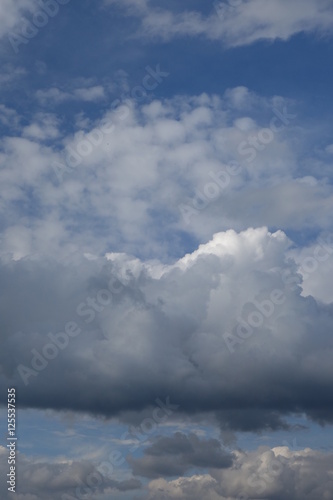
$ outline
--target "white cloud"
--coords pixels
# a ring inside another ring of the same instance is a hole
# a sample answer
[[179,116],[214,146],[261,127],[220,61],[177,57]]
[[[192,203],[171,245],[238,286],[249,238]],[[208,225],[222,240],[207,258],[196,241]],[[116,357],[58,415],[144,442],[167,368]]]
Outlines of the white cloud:
[[36,93],[36,97],[40,104],[44,105],[53,102],[58,104],[65,101],[74,100],[78,100],[87,102],[91,102],[98,101],[105,98],[105,93],[103,87],[99,85],[94,86],[82,87],[75,88],[69,91],[65,91],[55,87],[45,90],[38,90]]
[[0,104],[0,123],[8,128],[17,126],[20,120],[20,118],[17,112],[13,109],[9,108],[3,104]]
[[2,70],[0,76],[0,87],[2,91],[5,88],[7,88],[11,85],[13,81],[22,77],[26,75],[26,70],[23,68],[19,66],[14,66],[11,64],[5,64],[2,66]]
[[36,5],[35,0],[17,0],[14,2],[10,0],[2,0],[0,4],[0,38],[8,34],[8,32],[14,28],[21,20],[23,13],[36,9]]
[[212,40],[220,40],[229,46],[238,46],[251,44],[259,40],[272,40],[279,39],[286,40],[295,34],[302,32],[316,32],[320,34],[329,34],[333,24],[333,12],[331,2],[326,0],[295,0],[291,3],[286,0],[247,0],[236,2],[214,2],[215,7],[211,14],[205,16],[197,11],[184,10],[180,13],[175,13],[171,10],[154,7],[153,2],[136,2],[129,0],[122,2],[113,0],[105,2],[113,4],[117,3],[127,8],[130,15],[138,16],[142,22],[140,34],[144,36],[159,38],[166,40],[181,36],[203,36]]
[[32,122],[28,125],[23,128],[22,133],[23,136],[33,140],[41,141],[46,140],[55,139],[60,136],[59,128],[60,122],[58,118],[53,114],[43,113],[37,113],[33,118]]
[[[92,123],[81,116],[76,119],[85,128],[67,136],[60,128],[60,120],[57,115],[39,113],[13,137],[3,137],[1,144],[2,171],[0,175],[7,220],[5,231],[18,225],[18,220],[24,216],[24,226],[29,228],[29,253],[65,254],[83,248],[86,253],[100,254],[109,251],[122,251],[151,258],[155,256],[168,260],[171,253],[181,255],[180,235],[186,235],[199,241],[208,241],[214,233],[233,227],[239,231],[249,227],[268,226],[285,230],[304,229],[330,230],[333,201],[332,187],[327,179],[323,179],[315,161],[308,166],[309,175],[303,176],[298,169],[303,153],[301,145],[308,132],[298,124],[297,118],[291,112],[292,104],[280,98],[264,99],[244,88],[229,89],[223,99],[215,96],[180,97],[139,106],[129,101],[115,109],[106,111],[102,119]],[[2,252],[19,254],[17,247],[6,236],[2,241]],[[45,228],[54,225],[60,228],[54,234],[52,246]],[[252,118],[254,109],[265,118]],[[28,206],[38,207],[30,217]],[[163,241],[161,235],[162,226],[168,239]],[[235,169],[234,160],[240,165]]]
[[[333,260],[331,257],[332,254],[328,252],[320,245],[316,244],[312,244],[301,249],[295,249],[289,253],[295,260],[298,265],[297,271],[302,277],[302,287],[304,296],[312,296],[324,303],[329,304],[333,302],[333,293],[331,283],[331,279],[333,271]],[[318,238],[319,241],[323,241],[331,238],[331,235],[325,234]],[[331,250],[327,247],[329,251]]]

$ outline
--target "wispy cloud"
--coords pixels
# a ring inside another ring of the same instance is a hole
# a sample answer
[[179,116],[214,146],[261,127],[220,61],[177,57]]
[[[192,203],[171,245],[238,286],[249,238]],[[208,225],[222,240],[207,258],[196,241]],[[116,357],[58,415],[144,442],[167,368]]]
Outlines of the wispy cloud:
[[158,7],[149,1],[138,1],[126,0],[122,2],[115,0],[105,0],[107,4],[118,5],[126,9],[127,13],[140,19],[141,25],[139,32],[141,36],[159,38],[166,41],[176,37],[190,36],[195,37],[203,37],[213,40],[221,40],[225,45],[232,47],[246,45],[262,40],[268,40],[272,41],[276,39],[288,40],[293,35],[303,32],[313,32],[326,35],[330,33],[333,23],[333,12],[331,4],[325,0],[296,0],[291,4],[285,0],[251,0],[222,2],[222,0],[214,2],[210,15],[205,15],[198,11],[185,9],[181,12],[176,12],[163,6]]

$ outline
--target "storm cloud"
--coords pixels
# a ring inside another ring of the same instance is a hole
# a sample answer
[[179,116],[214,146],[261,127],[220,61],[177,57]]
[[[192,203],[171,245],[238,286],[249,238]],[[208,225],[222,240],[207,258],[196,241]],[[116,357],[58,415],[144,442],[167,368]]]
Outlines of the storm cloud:
[[[286,428],[283,416],[302,413],[323,423],[332,421],[332,398],[330,388],[332,381],[332,308],[317,301],[312,296],[302,297],[302,278],[294,261],[288,257],[290,242],[283,232],[270,233],[265,227],[237,233],[233,231],[216,234],[211,241],[170,265],[142,261],[125,255],[111,254],[102,259],[83,259],[74,265],[60,263],[54,260],[40,261],[25,259],[1,266],[2,282],[8,285],[1,299],[3,329],[2,380],[3,388],[9,381],[20,390],[20,404],[24,407],[85,412],[110,418],[154,408],[156,397],[179,405],[179,414],[196,415],[213,415],[224,429],[253,430]],[[320,250],[329,256],[333,249],[326,243]]]

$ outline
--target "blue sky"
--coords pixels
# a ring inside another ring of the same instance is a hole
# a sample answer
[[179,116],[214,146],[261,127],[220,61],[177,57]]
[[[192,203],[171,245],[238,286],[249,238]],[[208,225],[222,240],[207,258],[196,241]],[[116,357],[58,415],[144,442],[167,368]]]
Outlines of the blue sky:
[[[333,454],[329,438],[333,421],[332,370],[333,177],[332,94],[333,9],[331,0],[171,0],[3,0],[0,7],[0,241],[1,391],[5,396],[8,387],[16,388],[18,441],[17,500],[70,500],[85,498],[130,500],[251,500],[333,499]],[[7,470],[6,427],[6,396],[0,409],[1,470]],[[2,498],[11,498],[3,473],[0,484]]]

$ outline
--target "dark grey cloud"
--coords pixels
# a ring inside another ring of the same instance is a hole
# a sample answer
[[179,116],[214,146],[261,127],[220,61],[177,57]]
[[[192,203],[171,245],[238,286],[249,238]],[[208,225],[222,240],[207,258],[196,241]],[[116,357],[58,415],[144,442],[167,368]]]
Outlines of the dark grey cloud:
[[178,432],[171,437],[157,437],[149,447],[145,449],[143,457],[139,458],[128,457],[128,461],[132,468],[133,474],[150,478],[156,478],[166,476],[176,476],[183,475],[189,470],[193,468],[226,468],[231,466],[232,462],[232,456],[229,451],[224,450],[220,442],[216,439],[200,439],[194,432],[188,435]]

